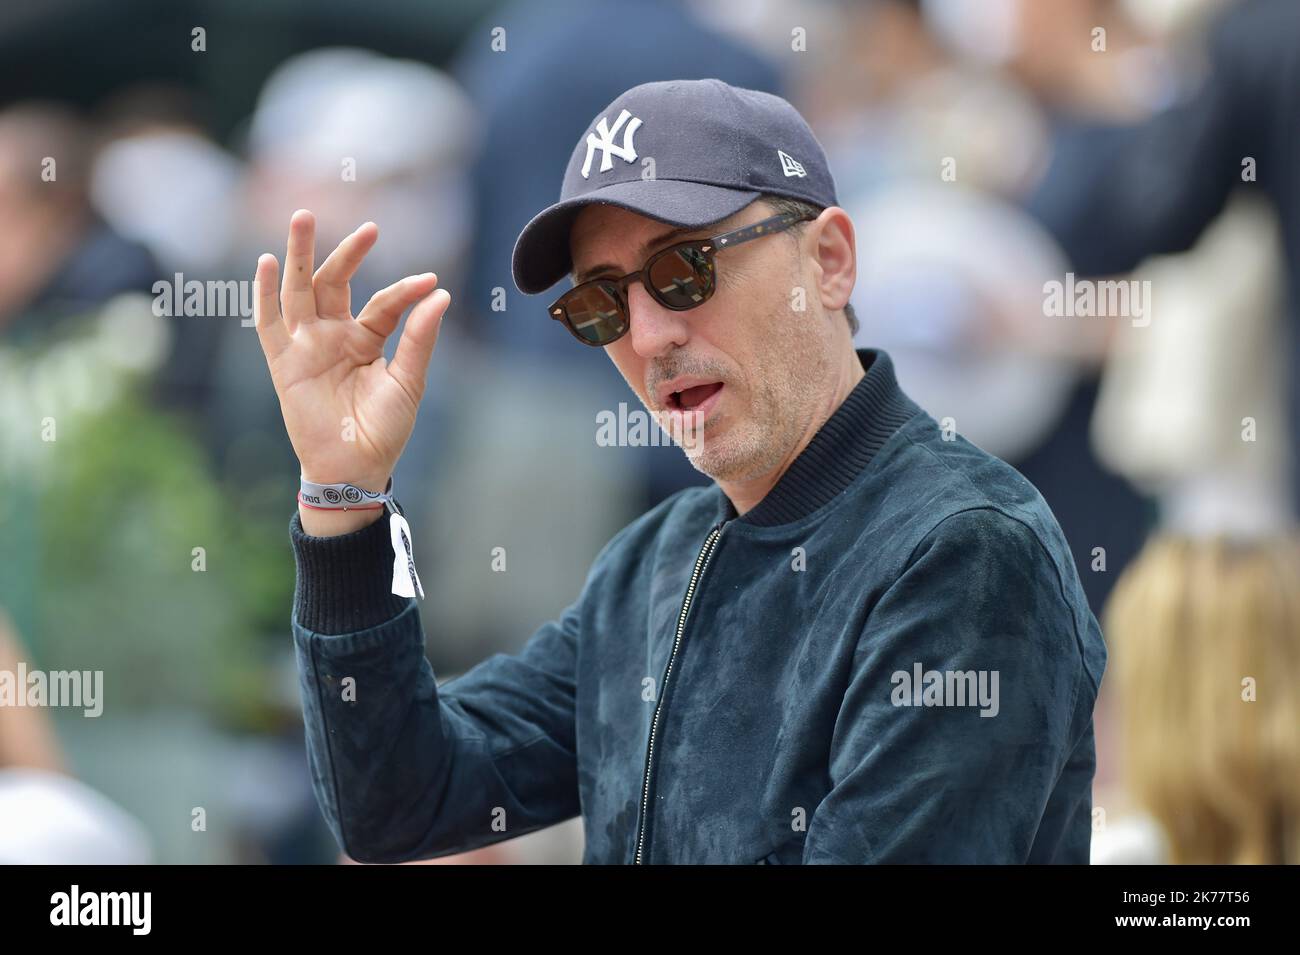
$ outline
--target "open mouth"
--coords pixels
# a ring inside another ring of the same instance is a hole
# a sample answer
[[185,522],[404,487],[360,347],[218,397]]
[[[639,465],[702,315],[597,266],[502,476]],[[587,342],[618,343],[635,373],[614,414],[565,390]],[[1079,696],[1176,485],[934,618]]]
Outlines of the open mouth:
[[669,397],[669,406],[671,410],[690,411],[701,408],[722,390],[723,385],[720,381],[696,386],[673,392]]

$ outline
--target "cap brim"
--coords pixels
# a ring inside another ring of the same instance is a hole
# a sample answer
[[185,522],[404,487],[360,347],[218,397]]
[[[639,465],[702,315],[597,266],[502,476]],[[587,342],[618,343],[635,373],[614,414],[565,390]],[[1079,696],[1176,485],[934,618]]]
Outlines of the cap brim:
[[522,293],[535,294],[547,290],[572,270],[568,233],[582,208],[598,204],[613,205],[673,226],[695,228],[706,226],[735,214],[760,197],[760,192],[734,189],[707,184],[672,180],[637,180],[612,184],[599,190],[558,202],[539,213],[522,230],[513,250],[512,269],[515,284]]

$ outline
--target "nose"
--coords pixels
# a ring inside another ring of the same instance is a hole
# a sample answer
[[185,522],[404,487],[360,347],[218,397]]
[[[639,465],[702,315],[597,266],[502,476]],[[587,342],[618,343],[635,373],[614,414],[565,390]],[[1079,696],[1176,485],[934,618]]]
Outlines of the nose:
[[686,343],[689,338],[689,325],[685,313],[666,309],[653,299],[639,282],[631,282],[627,291],[630,326],[628,334],[635,352],[642,358],[654,358]]

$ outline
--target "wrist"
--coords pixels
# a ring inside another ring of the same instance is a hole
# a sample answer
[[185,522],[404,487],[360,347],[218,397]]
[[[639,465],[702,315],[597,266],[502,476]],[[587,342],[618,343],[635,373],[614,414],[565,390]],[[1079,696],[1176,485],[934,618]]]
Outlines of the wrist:
[[372,524],[381,518],[385,512],[384,508],[337,510],[316,509],[299,503],[300,522],[304,533],[314,537],[332,537],[352,533]]
[[[333,537],[355,532],[376,522],[385,512],[384,506],[375,507],[371,505],[349,509],[327,508],[316,508],[299,501],[298,508],[302,530],[312,537]],[[382,491],[388,485],[389,475],[363,474],[346,477],[334,475],[329,471],[310,471],[303,468],[300,473],[303,479],[317,484],[349,484],[367,491]]]

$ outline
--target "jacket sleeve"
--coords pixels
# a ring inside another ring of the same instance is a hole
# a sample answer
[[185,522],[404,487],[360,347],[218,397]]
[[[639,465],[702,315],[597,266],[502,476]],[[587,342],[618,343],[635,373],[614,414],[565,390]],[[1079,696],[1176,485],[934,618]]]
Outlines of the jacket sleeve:
[[426,654],[417,602],[390,594],[392,560],[388,524],[383,519],[355,533],[329,539],[304,535],[296,513],[290,526],[298,572],[292,623],[313,788],[324,816],[343,850],[359,862],[390,863],[462,852],[544,828],[579,814],[574,721],[577,604],[537,630],[517,655],[494,655],[440,688]]
[[[1057,568],[1029,526],[994,509],[978,508],[947,516],[918,544],[902,573],[871,609],[854,655],[845,694],[833,731],[830,755],[831,789],[811,814],[804,846],[804,863],[1026,863],[1050,796],[1072,753],[1089,732],[1096,683],[1087,670],[1074,611],[1064,598]],[[924,705],[927,679],[915,680],[918,667],[922,673],[975,672],[964,707],[950,692],[945,705]]]

